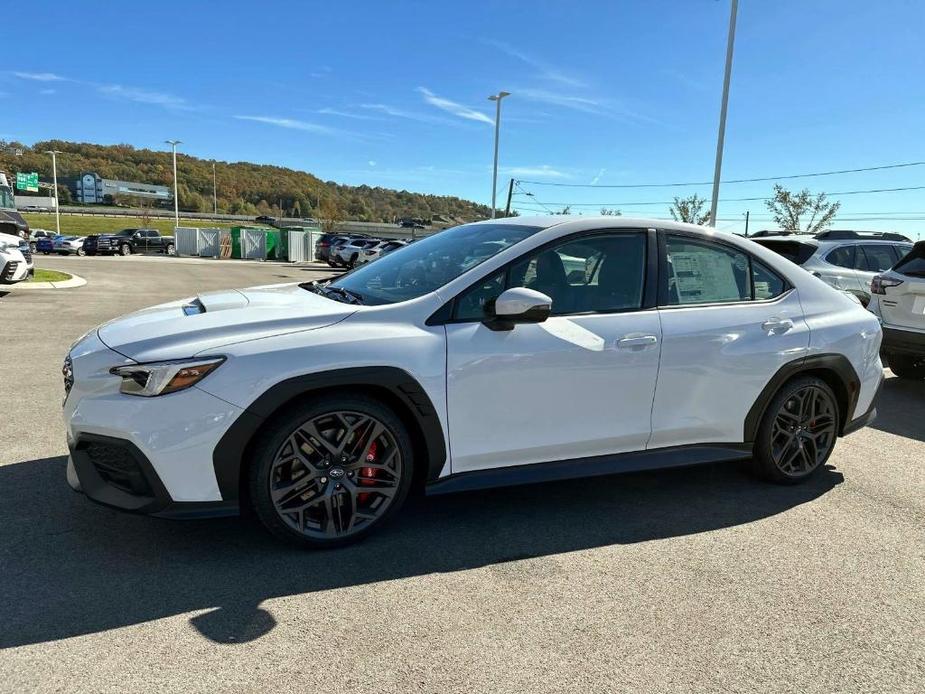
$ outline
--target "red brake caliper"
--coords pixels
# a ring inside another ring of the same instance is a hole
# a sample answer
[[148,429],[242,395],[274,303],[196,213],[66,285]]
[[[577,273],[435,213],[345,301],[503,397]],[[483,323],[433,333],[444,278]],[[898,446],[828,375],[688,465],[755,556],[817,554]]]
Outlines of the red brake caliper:
[[[360,471],[357,483],[361,486],[370,486],[376,483],[374,481],[378,474],[379,470],[375,468],[363,467]],[[366,457],[366,462],[375,463],[377,454],[377,442],[374,441],[370,446],[369,450]],[[357,503],[365,503],[371,494],[367,493],[359,493],[357,496]]]

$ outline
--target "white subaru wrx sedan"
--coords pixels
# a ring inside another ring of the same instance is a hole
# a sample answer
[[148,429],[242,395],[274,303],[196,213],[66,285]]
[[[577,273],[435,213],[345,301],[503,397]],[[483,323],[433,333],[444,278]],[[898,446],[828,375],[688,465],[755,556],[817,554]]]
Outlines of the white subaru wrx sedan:
[[176,518],[235,513],[247,504],[273,534],[305,546],[327,546],[361,538],[395,514],[414,484],[432,494],[714,461],[745,460],[759,476],[778,483],[801,482],[825,464],[839,438],[871,422],[882,376],[880,323],[859,304],[773,252],[748,240],[690,225],[627,218],[547,216],[467,224],[435,234],[332,281],[213,292],[147,309],[105,324],[76,343],[65,360],[66,418],[70,452],[68,482],[93,500],[126,510]]

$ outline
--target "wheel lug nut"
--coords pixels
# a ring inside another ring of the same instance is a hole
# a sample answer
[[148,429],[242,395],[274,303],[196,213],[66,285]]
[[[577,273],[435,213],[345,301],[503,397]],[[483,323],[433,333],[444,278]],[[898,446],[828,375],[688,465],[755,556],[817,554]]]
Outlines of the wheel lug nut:
[[327,478],[326,477],[322,477],[321,479],[321,483],[323,484],[327,482]]
[[336,484],[336,489],[341,489],[342,487],[342,485],[340,484]]

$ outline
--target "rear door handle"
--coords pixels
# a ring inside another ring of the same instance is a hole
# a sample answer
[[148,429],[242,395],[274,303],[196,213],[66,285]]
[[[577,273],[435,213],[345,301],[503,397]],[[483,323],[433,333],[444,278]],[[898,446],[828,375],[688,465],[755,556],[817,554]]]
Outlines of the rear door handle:
[[635,336],[628,336],[618,340],[617,345],[618,349],[635,350],[639,350],[648,348],[657,344],[659,339],[654,335],[637,335]]
[[786,318],[776,317],[772,317],[761,324],[762,329],[769,333],[783,333],[793,328],[793,321]]

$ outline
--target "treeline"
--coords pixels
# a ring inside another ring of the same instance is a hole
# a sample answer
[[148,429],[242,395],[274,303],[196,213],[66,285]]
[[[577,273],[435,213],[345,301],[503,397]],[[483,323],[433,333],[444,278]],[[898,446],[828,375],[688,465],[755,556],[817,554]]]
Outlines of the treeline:
[[[207,160],[178,153],[178,198],[181,211],[210,212],[213,208],[213,162],[215,166],[219,212],[233,214],[278,214],[281,206],[284,216],[300,217],[315,216],[335,208],[340,218],[359,221],[391,222],[404,217],[453,221],[467,221],[489,217],[490,207],[455,197],[431,195],[364,185],[350,186],[322,180],[308,173],[271,165]],[[37,143],[30,147],[14,142],[0,141],[0,170],[12,173],[19,171],[38,172],[41,180],[51,182],[51,157],[44,152],[58,149],[58,178],[77,176],[82,172],[94,172],[105,178],[173,186],[171,152],[138,149],[130,145],[102,145],[51,140]],[[59,184],[59,199],[62,205],[72,203],[69,192]]]

